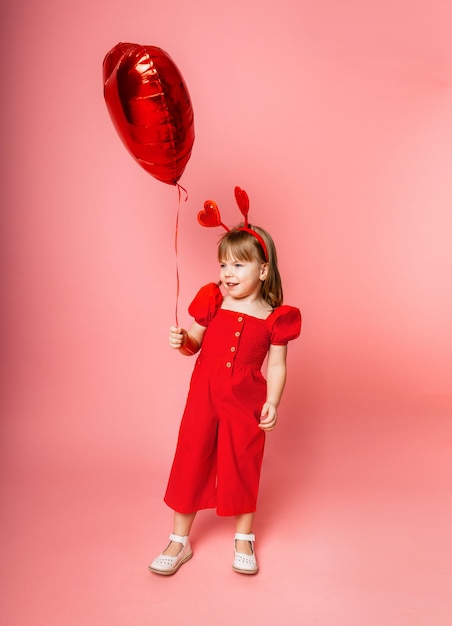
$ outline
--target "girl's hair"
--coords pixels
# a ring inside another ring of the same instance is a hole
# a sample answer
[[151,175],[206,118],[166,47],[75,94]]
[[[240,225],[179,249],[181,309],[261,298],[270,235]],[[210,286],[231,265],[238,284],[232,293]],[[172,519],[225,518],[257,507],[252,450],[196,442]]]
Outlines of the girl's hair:
[[[221,237],[218,246],[218,259],[220,263],[229,258],[232,258],[238,261],[257,261],[261,263],[267,263],[262,247],[256,237],[244,230],[239,230],[244,226],[241,224],[226,233]],[[255,231],[263,238],[267,248],[268,256],[268,270],[266,279],[262,281],[261,294],[263,300],[273,308],[280,306],[283,301],[283,293],[281,277],[279,272],[275,245],[270,235],[263,229],[254,225],[248,227]]]

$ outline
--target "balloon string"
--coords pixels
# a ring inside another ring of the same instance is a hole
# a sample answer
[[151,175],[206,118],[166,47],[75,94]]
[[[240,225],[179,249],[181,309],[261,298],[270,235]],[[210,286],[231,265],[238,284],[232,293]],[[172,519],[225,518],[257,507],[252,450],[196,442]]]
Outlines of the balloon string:
[[179,198],[179,202],[180,202],[181,196],[181,190],[185,193],[185,197],[184,201],[186,202],[188,199],[188,191],[182,186],[178,183],[176,185],[178,189]]
[[178,205],[176,217],[175,230],[175,248],[176,270],[176,295],[175,312],[175,316],[176,326],[179,327],[178,314],[178,305],[180,289],[179,264],[178,263],[178,243],[179,221],[179,217],[181,202],[181,190],[185,192],[185,197],[184,201],[187,202],[188,198],[188,193],[186,189],[177,183],[178,195]]

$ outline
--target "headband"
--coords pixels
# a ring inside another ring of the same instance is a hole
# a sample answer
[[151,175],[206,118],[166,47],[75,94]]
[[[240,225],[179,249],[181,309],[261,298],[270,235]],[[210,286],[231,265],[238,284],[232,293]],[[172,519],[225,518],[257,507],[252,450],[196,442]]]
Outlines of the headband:
[[[261,235],[251,228],[248,221],[249,203],[249,199],[247,193],[238,187],[235,187],[234,192],[238,206],[244,218],[244,227],[237,228],[236,230],[246,232],[254,237],[260,245],[263,251],[267,263],[269,260],[268,251],[264,240]],[[205,227],[213,227],[222,226],[227,232],[231,231],[221,220],[219,209],[216,203],[211,200],[207,200],[204,204],[204,209],[198,213],[198,220],[199,224]]]

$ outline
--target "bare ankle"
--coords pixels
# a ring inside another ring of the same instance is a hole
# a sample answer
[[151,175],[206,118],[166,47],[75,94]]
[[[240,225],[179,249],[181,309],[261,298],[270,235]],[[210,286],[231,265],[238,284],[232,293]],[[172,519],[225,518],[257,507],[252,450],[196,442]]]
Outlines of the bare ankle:
[[250,541],[236,539],[236,551],[240,553],[248,555],[252,555],[253,553],[252,545]]
[[163,552],[162,554],[166,556],[177,556],[182,549],[183,549],[183,545],[181,543],[173,541],[170,541],[170,542],[167,547]]

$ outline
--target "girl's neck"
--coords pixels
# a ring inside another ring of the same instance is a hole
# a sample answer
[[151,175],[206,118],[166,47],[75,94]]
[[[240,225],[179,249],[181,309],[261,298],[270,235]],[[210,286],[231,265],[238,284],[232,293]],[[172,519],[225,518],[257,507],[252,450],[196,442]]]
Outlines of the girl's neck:
[[262,319],[266,319],[270,315],[273,310],[268,303],[264,302],[259,295],[255,297],[235,298],[228,294],[224,296],[221,308],[223,309],[245,314],[251,316]]

